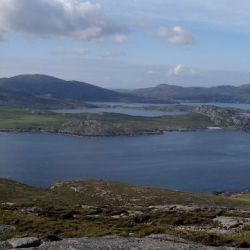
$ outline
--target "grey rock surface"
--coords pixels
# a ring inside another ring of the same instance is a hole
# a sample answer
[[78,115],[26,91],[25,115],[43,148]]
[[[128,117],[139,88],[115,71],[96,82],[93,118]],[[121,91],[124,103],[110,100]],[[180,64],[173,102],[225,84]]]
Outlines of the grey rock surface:
[[237,129],[245,130],[246,131],[250,131],[250,121],[249,117],[243,116],[237,111],[233,109],[226,108],[222,108],[215,106],[207,105],[203,105],[197,108],[196,107],[195,112],[208,116],[216,125],[224,127],[229,127]]
[[0,237],[1,237],[7,234],[16,230],[16,228],[12,226],[6,225],[1,225],[0,223]]
[[39,239],[34,237],[31,237],[27,238],[13,238],[7,241],[7,244],[10,245],[11,248],[24,248],[37,247],[41,245],[42,241]]
[[[33,247],[17,248],[19,249],[42,250],[228,250],[237,249],[235,248],[213,247],[205,246],[174,237],[165,235],[153,235],[143,238],[133,238],[135,237],[124,238],[116,236],[112,236],[97,238],[91,238],[69,239],[65,239],[61,241],[49,242],[43,242],[41,239],[41,243],[38,247]],[[1,248],[1,244],[0,249],[16,249],[14,248]]]

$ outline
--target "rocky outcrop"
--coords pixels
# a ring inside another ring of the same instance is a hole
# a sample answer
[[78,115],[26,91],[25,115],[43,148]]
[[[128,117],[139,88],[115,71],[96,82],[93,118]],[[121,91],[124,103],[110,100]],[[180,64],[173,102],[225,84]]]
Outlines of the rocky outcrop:
[[243,228],[245,227],[249,227],[250,225],[250,218],[237,217],[219,216],[213,219],[215,222],[219,222],[223,228],[228,230],[231,229],[231,232],[233,228],[235,231],[239,231]]
[[250,120],[249,118],[242,115],[240,113],[238,110],[226,108],[222,108],[215,106],[202,105],[202,106],[195,108],[195,112],[208,116],[217,126],[224,127],[239,129],[247,131],[250,131]]
[[93,118],[90,116],[83,119],[73,119],[63,124],[63,129],[59,132],[63,134],[75,135],[80,136],[126,136],[149,135],[158,135],[163,133],[161,130],[157,129],[146,130],[146,129],[135,127],[127,125],[122,122],[116,122],[112,123],[104,121],[99,117]]
[[5,236],[5,235],[10,233],[16,230],[17,229],[13,226],[5,225],[1,225],[0,223],[0,237]]
[[8,246],[12,248],[26,248],[37,247],[41,245],[42,244],[42,240],[38,238],[32,237],[28,237],[30,238],[14,238],[7,241],[6,244],[7,247],[5,248],[8,248]]
[[45,241],[42,239],[32,238],[14,239],[2,244],[6,247],[1,249],[16,249],[15,248],[39,250],[65,250],[69,249],[82,250],[128,250],[132,249],[135,250],[176,250],[224,250],[229,249],[233,250],[238,248],[215,247],[211,247],[193,243],[176,237],[165,235],[153,235],[143,238],[139,238],[131,237],[125,238],[116,236],[112,236],[97,238],[66,239],[59,241]]

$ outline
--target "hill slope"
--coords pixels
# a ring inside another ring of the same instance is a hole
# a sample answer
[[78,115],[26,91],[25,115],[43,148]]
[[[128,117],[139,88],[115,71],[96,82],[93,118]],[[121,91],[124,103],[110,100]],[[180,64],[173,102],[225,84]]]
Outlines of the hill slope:
[[[238,195],[237,197],[207,196],[197,194],[178,192],[169,190],[129,185],[114,182],[93,180],[89,181],[73,181],[59,182],[46,189],[38,189],[8,180],[0,179],[0,228],[4,225],[4,234],[0,235],[0,249],[6,249],[1,247],[1,240],[16,237],[38,237],[42,239],[49,237],[48,239],[88,237],[110,235],[130,236],[141,237],[152,234],[168,234],[201,243],[215,246],[250,247],[249,216],[249,199]],[[59,246],[52,248],[47,248],[43,245],[40,249],[73,249],[69,246],[61,248]],[[203,249],[202,247],[192,248],[194,247],[180,248],[176,247],[171,249]],[[96,246],[87,249],[103,249]],[[121,249],[117,247],[109,247],[105,249]],[[155,249],[170,249],[170,248],[161,247]],[[72,248],[77,249],[85,249],[80,247]],[[150,249],[142,247],[137,249]],[[125,249],[132,249],[131,246]]]
[[8,78],[4,78],[0,79],[0,87],[1,87],[7,90],[14,91],[35,96],[37,97],[51,99],[64,100],[85,101],[83,102],[89,101],[96,102],[94,101],[109,102],[134,101],[139,101],[145,98],[135,97],[129,94],[124,94],[92,85],[87,83],[75,81],[67,81],[59,79],[54,77],[43,75],[20,75],[14,77]]
[[48,98],[37,97],[33,95],[25,93],[21,93],[17,91],[10,90],[2,88],[0,88],[0,107],[9,108],[46,108],[44,109],[54,108],[73,107],[77,104],[73,102],[65,102],[60,100]]
[[250,85],[244,85],[239,87],[231,86],[222,86],[206,88],[204,87],[183,87],[174,85],[162,84],[155,87],[149,88],[139,89],[129,92],[140,97],[162,99],[160,100],[171,99],[180,101],[199,102],[237,102],[250,103]]

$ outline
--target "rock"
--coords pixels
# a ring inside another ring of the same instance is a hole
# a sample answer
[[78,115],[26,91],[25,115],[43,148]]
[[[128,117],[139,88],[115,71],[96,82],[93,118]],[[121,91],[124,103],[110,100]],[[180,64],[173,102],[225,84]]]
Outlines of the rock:
[[143,215],[143,212],[139,211],[127,210],[129,211],[127,211],[130,217],[139,216]]
[[98,207],[87,205],[81,205],[81,208],[84,209],[96,209]]
[[10,233],[16,230],[17,229],[13,226],[5,225],[0,225],[0,237],[1,237]]
[[232,217],[220,216],[212,220],[221,224],[224,229],[232,229],[239,230],[246,226],[250,226],[250,218],[236,217]]
[[37,246],[29,249],[36,250],[92,250],[148,250],[215,250],[238,249],[236,248],[230,248],[220,247],[216,248],[193,243],[186,240],[181,239],[174,237],[166,235],[153,235],[143,238],[139,238],[131,237],[125,238],[116,236],[112,236],[97,238],[66,239],[61,241],[51,242],[45,242]]
[[183,205],[173,204],[171,205],[159,205],[149,206],[148,208],[156,211],[161,210],[162,210],[170,212],[189,212],[198,210],[202,211],[206,211],[209,210],[209,207],[205,206],[193,205]]
[[9,247],[7,243],[4,243],[0,242],[0,250],[4,250],[9,249]]
[[87,218],[94,218],[94,219],[102,217],[99,215],[86,215]]
[[247,117],[242,116],[237,110],[228,108],[221,108],[216,106],[210,105],[203,105],[197,108],[196,107],[195,112],[208,116],[217,126],[233,128],[248,131],[250,131],[250,119]]
[[51,235],[47,236],[41,239],[42,242],[48,242],[61,241],[62,239],[55,235]]
[[[122,215],[114,215],[110,217],[113,219],[119,219],[124,218]],[[126,218],[128,217],[124,217]]]
[[37,247],[41,245],[42,244],[42,240],[34,237],[30,237],[28,238],[14,238],[7,241],[8,244],[13,248],[26,248]]
[[22,208],[19,210],[17,211],[20,213],[26,215],[30,215],[28,214],[33,215],[34,215],[38,216],[42,214],[43,210],[41,208],[37,207],[29,207],[27,208]]
[[1,203],[1,205],[6,206],[10,206],[11,207],[15,205],[15,203],[7,202],[3,202],[5,203]]
[[223,234],[231,234],[237,232],[239,232],[239,230],[232,229],[230,228],[228,229],[217,227],[207,225],[203,225],[197,226],[188,225],[186,226],[182,225],[175,228],[178,230],[185,231],[200,232],[209,233],[218,235]]
[[103,213],[103,209],[98,207],[86,205],[81,205],[81,208],[85,210],[86,210],[87,214],[87,216],[95,217],[99,217],[100,214]]

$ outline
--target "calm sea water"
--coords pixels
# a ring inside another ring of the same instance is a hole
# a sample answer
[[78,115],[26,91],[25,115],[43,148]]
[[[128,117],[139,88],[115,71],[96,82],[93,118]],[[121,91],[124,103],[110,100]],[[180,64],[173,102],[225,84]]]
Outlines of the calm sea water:
[[[148,106],[164,106],[167,104],[153,104],[133,103],[129,104],[123,103],[91,103],[94,104],[101,105],[99,104],[108,105],[123,105],[126,107],[116,107],[94,108],[86,108],[70,109],[66,109],[54,110],[55,112],[60,113],[70,113],[74,114],[79,113],[106,113],[104,112],[113,113],[119,113],[134,116],[155,117],[169,115],[183,115],[189,113],[187,112],[167,112],[155,110],[146,110],[142,109],[143,107]],[[218,106],[221,107],[238,108],[244,110],[250,110],[250,104],[227,103],[226,103],[181,103],[184,105],[191,106],[212,105]],[[244,114],[245,115],[250,116],[248,113]]]
[[238,191],[250,188],[250,133],[223,131],[216,131],[190,132],[184,133],[173,132],[158,136],[84,138],[79,138],[66,136],[39,134],[16,134],[0,133],[0,177],[13,179],[36,186],[43,187],[60,180],[73,179],[103,179],[135,184],[139,184],[187,191],[208,192],[225,190]]

